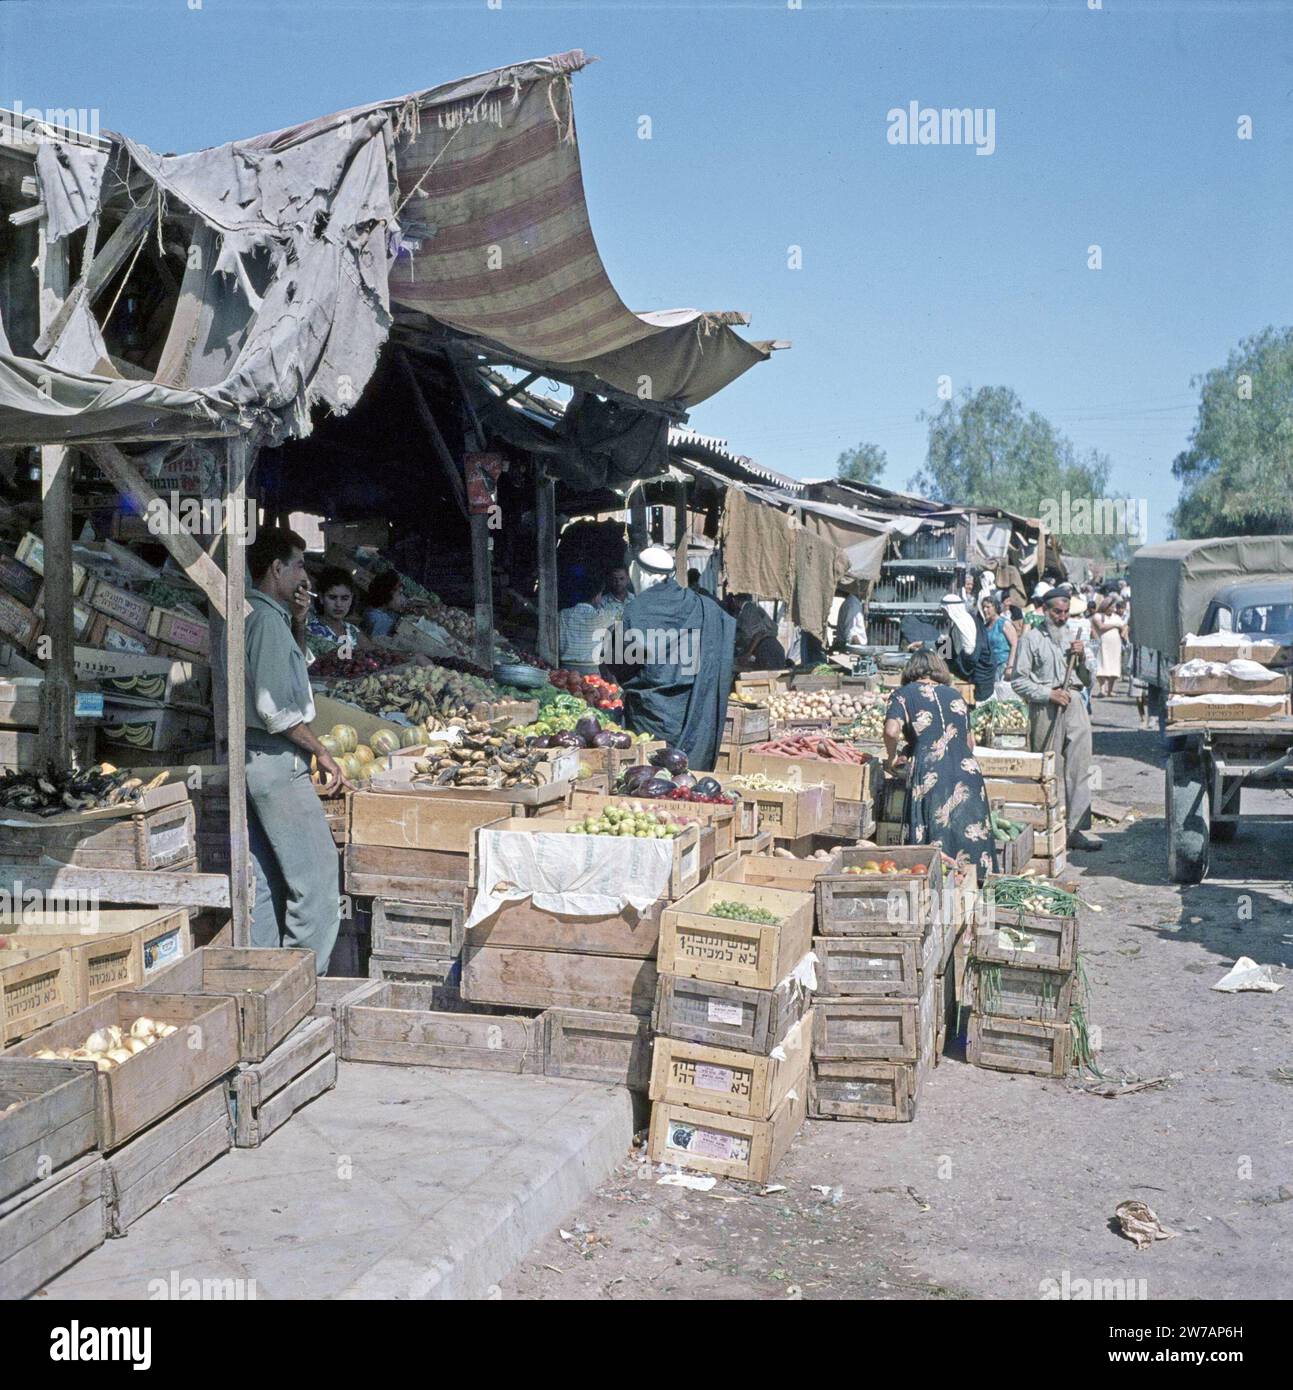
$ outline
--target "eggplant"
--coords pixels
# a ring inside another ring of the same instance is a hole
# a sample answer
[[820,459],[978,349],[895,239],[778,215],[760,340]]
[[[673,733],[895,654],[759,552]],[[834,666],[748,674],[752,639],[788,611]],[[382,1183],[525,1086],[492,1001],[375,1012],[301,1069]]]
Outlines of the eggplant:
[[613,747],[618,750],[623,750],[631,748],[633,744],[632,736],[628,733],[623,731],[616,731],[611,734],[613,741],[609,746]]
[[696,781],[691,789],[699,795],[714,796],[721,794],[722,790],[721,784],[714,778],[710,776],[705,776]]
[[655,770],[646,764],[634,764],[625,769],[622,775],[621,780],[628,794],[636,794],[637,789],[655,776]]
[[586,745],[576,733],[569,731],[564,731],[551,735],[552,740],[551,747],[570,748],[582,748]]
[[672,790],[674,784],[670,781],[656,777],[653,777],[639,788],[636,794],[646,798],[656,799],[668,796]]
[[533,736],[527,741],[527,746],[542,749],[547,749],[553,747],[553,740],[554,736],[550,734],[545,734],[541,735]]
[[590,747],[597,749],[613,748],[617,746],[615,740],[617,736],[612,732],[603,730],[598,732],[593,738]]
[[696,783],[696,778],[689,772],[682,772],[674,775],[672,780],[675,787],[680,787],[688,789],[693,789]]
[[588,748],[598,746],[593,741],[600,731],[600,725],[595,716],[589,715],[579,719],[575,725],[574,732],[581,741],[581,746]]
[[672,774],[676,774],[687,770],[688,765],[686,756],[681,750],[668,746],[663,749],[659,750],[652,754],[649,760],[654,767],[665,770]]

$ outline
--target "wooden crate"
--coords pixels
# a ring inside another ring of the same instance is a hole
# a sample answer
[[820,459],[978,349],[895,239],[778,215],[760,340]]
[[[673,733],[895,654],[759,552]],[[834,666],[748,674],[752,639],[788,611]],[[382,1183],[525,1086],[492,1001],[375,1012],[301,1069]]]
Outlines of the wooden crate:
[[996,1017],[1069,1024],[1074,1000],[1074,977],[1072,971],[1055,971],[1026,966],[1006,965],[994,960],[977,960],[971,954],[966,983],[966,1002],[974,1011]]
[[652,1104],[648,1153],[653,1163],[677,1164],[683,1168],[766,1184],[774,1174],[802,1125],[807,1112],[808,1078],[806,1074],[800,1077],[769,1120],[755,1120],[664,1103]]
[[138,941],[142,958],[143,978],[147,979],[192,952],[192,937],[187,909],[104,909],[70,907],[39,912],[0,911],[0,932],[16,945],[26,936],[74,935],[79,943],[89,940],[104,941],[111,937],[127,935]]
[[648,762],[652,754],[664,749],[667,745],[661,740],[648,740],[633,744],[629,749],[603,748],[579,749],[573,750],[577,757],[579,778],[601,774],[606,775],[612,785],[627,767]]
[[[919,1057],[922,1020],[922,1001],[915,999],[822,999],[813,1009],[816,1025],[813,1043],[813,1057],[819,1059],[915,1063]],[[931,1008],[934,996],[932,976],[927,993]]]
[[523,1074],[542,1073],[544,1052],[543,1026],[539,1019],[520,1016],[437,1011],[433,988],[427,985],[381,982],[372,984],[367,993],[347,1003],[343,1011],[343,1059],[351,1061],[473,1069]]
[[742,749],[740,761],[741,776],[760,772],[773,779],[791,781],[801,778],[805,785],[827,782],[833,786],[836,800],[873,802],[877,784],[881,777],[881,763],[874,758],[862,763],[849,763],[802,755],[786,756]]
[[[120,991],[53,1024],[16,1045],[17,1054],[29,1057],[42,1048],[79,1047],[94,1030],[115,1024],[126,1030],[141,1015],[175,1025],[177,1030],[110,1072],[96,1072],[96,1117],[100,1147],[106,1151],[118,1147],[237,1065],[239,1047],[237,1007],[233,998]],[[201,1045],[189,1046],[195,1038]]]
[[871,839],[876,828],[873,803],[869,801],[846,800],[837,797],[834,808],[834,816],[828,832],[832,837],[853,841]]
[[315,1004],[310,1017],[329,1019],[334,1025],[335,1036],[334,1049],[339,1056],[342,1048],[341,1014],[345,1004],[358,996],[360,992],[366,992],[372,981],[367,977],[328,976],[318,977]]
[[774,847],[773,837],[770,831],[762,831],[751,837],[743,838],[738,836],[737,850],[743,857],[749,855],[770,855]]
[[466,908],[463,894],[449,895],[447,901],[435,903],[403,902],[374,898],[372,911],[372,949],[380,954],[410,958],[444,959],[458,957],[462,948]]
[[976,1013],[970,1015],[966,1056],[970,1064],[989,1069],[1043,1076],[1064,1077],[1072,1066],[1073,1049],[1070,1025],[1066,1023],[1004,1018]]
[[1170,674],[1170,694],[1202,695],[1209,694],[1288,695],[1290,691],[1291,678],[1289,672],[1273,672],[1265,679],[1247,680],[1228,674],[1194,676],[1186,677],[1178,674],[1178,669],[1174,667]]
[[739,847],[728,854],[716,857],[714,863],[710,869],[709,878],[724,878],[728,876],[735,865],[743,858]]
[[788,859],[778,855],[766,854],[740,856],[721,876],[728,881],[798,892],[813,893],[818,875],[828,872],[837,861],[834,857],[827,861],[812,859]]
[[654,1033],[709,1046],[767,1055],[782,1037],[802,1018],[808,1007],[808,993],[795,979],[782,979],[774,989],[766,990],[666,974],[659,977],[652,1022]]
[[[789,688],[789,681],[786,673],[779,671],[748,671],[740,674],[734,682],[734,688],[737,693],[760,702],[768,700],[773,695]],[[19,558],[23,558],[20,551]]]
[[1055,751],[1037,752],[1018,751],[1005,749],[976,747],[974,755],[985,778],[1041,782],[1046,781],[1053,782],[1056,777],[1056,755]]
[[466,870],[458,877],[456,864],[452,865],[454,872],[452,878],[443,875],[444,860],[431,851],[400,850],[385,846],[365,846],[348,844],[343,851],[343,880],[345,892],[351,896],[379,898],[409,902],[441,902],[447,892],[455,888],[463,891],[467,886]]
[[1068,865],[1067,850],[1046,856],[1034,855],[1025,866],[1035,874],[1047,878],[1054,878],[1066,872]]
[[825,830],[833,821],[835,792],[830,782],[814,786],[806,786],[790,793],[733,786],[723,788],[740,794],[742,800],[757,805],[759,829],[770,833],[775,840],[794,839]]
[[922,992],[925,976],[934,972],[941,949],[941,933],[930,928],[923,936],[818,937],[812,941],[818,960],[818,990],[822,996],[856,996],[902,998],[918,998]]
[[[700,880],[700,829],[698,824],[683,826],[678,834],[663,842],[671,848],[672,860],[666,894],[671,899],[679,898],[696,887]],[[570,825],[583,818],[567,814],[562,816],[512,820],[482,828],[490,834],[566,835]],[[469,881],[473,887],[479,887],[480,841],[479,836],[472,849]],[[616,837],[586,836],[592,844],[602,840],[613,842]],[[607,874],[612,872],[608,860]]]
[[464,949],[460,992],[465,1000],[502,1006],[519,1006],[539,1009],[572,1008],[614,1013],[650,1014],[655,994],[657,976],[656,963],[647,959],[489,946],[468,945]]
[[994,801],[993,804],[1000,814],[1011,820],[1031,827],[1035,831],[1045,831],[1064,827],[1066,817],[1065,808],[1062,799],[1050,806],[1012,801]]
[[617,913],[600,916],[580,916],[552,913],[537,907],[530,898],[504,902],[497,912],[477,924],[466,933],[466,944],[475,947],[502,947],[648,959],[654,959],[657,953],[662,911],[667,905],[667,899],[659,899],[641,914],[630,905]]
[[183,783],[161,786],[147,796],[153,804],[143,811],[122,810],[85,813],[77,818],[60,816],[35,824],[6,826],[4,847],[0,858],[34,858],[42,855],[77,867],[149,870],[175,869],[196,855],[195,817]]
[[209,665],[188,657],[177,659],[166,656],[148,656],[77,646],[74,653],[75,671],[78,679],[92,681],[108,696],[146,699],[162,704],[211,709],[211,674]]
[[624,1086],[639,1091],[647,1090],[651,1068],[651,1031],[647,1018],[632,1014],[555,1008],[545,1011],[541,1020],[544,1032],[544,1073],[549,1076],[589,1080]]
[[984,920],[976,927],[971,954],[977,959],[1058,971],[1070,971],[1074,964],[1077,946],[1077,920],[1075,916],[1061,917],[996,907],[991,897],[992,878],[985,882]]
[[1015,874],[1023,871],[1033,856],[1035,839],[1033,827],[1026,825],[1015,838],[994,844],[999,868],[1003,874]]
[[770,728],[770,709],[765,705],[746,706],[729,702],[720,744],[738,747],[768,740]]
[[[233,1127],[233,1145],[242,1148],[255,1148],[305,1104],[336,1085],[339,1032],[335,1019],[311,1016],[296,1027],[263,1061],[243,1064],[228,1084]],[[369,982],[348,982],[367,989]]]
[[[663,911],[659,947],[659,968],[663,972],[762,989],[772,989],[797,965],[811,946],[814,902],[811,895],[725,880],[710,880]],[[709,908],[719,901],[736,901],[765,910],[781,918],[777,925],[763,925],[711,915]]]
[[60,1272],[104,1243],[107,1225],[104,1160],[97,1154],[87,1154],[56,1170],[37,1184],[0,1203],[0,1300],[24,1299],[38,1292]]
[[813,1012],[811,1008],[776,1046],[784,1056],[777,1058],[664,1037],[655,1039],[649,1095],[654,1102],[758,1120],[769,1120],[792,1087],[806,1079],[813,1035]]
[[813,1063],[808,1114],[817,1119],[864,1120],[887,1122],[908,1122],[914,1119],[921,1078],[921,1069],[916,1063],[895,1063],[824,1059]]
[[[494,801],[450,798],[426,792],[364,791],[354,793],[349,799],[348,847],[352,848],[386,848],[394,853],[374,861],[386,864],[389,872],[418,877],[468,881],[472,848],[477,828],[496,822],[506,823],[510,806]],[[374,858],[360,854],[361,861]]]
[[239,1009],[240,1061],[261,1062],[314,1008],[316,992],[315,952],[291,948],[234,948],[204,947],[168,969],[161,977],[144,985],[142,991],[210,997],[233,996]]
[[32,1060],[17,1055],[0,1056],[0,1204],[39,1181],[44,1173],[56,1170],[95,1148],[97,1141],[94,1073],[83,1064]]
[[11,937],[0,936],[0,961],[16,951],[31,956],[47,951],[66,950],[70,957],[75,996],[72,1009],[81,1008],[116,989],[139,987],[143,981],[142,932],[137,929],[117,936],[94,936],[87,940],[83,934],[73,932],[28,934]]
[[226,1082],[221,1080],[205,1089],[109,1155],[106,1160],[108,1235],[124,1236],[131,1225],[191,1177],[232,1148],[232,1126]]
[[394,957],[374,953],[369,956],[368,967],[370,981],[381,981],[447,987],[459,964],[459,959]]
[[985,777],[985,789],[989,801],[1026,804],[1050,807],[1059,805],[1059,785],[1054,778],[1039,781],[1024,780],[1012,781]]
[[715,832],[714,851],[716,856],[726,855],[736,848],[738,823],[737,809],[730,807],[705,803],[667,802],[657,803],[650,800],[625,796],[607,796],[576,788],[572,790],[570,810],[573,815],[580,816],[599,813],[609,805],[624,807],[631,805],[652,809],[664,809],[671,815],[683,820],[693,819],[704,825],[712,826]]
[[[943,881],[942,858],[937,846],[913,846],[881,850],[863,847],[841,848],[834,854],[831,871],[817,876],[815,883],[818,929],[822,935],[910,935],[923,933],[939,910]],[[845,870],[891,860],[901,872],[890,874],[855,874]]]
[[70,952],[66,949],[46,948],[35,950],[0,950],[0,1044],[8,1044],[72,1013],[79,1007],[79,983]]
[[115,763],[129,763],[140,753],[171,753],[168,763],[185,751],[212,742],[211,714],[204,712],[161,706],[150,706],[110,701],[105,704],[103,720],[99,727],[99,733],[107,751],[114,748],[119,751],[110,759]]
[[1030,852],[1024,858],[1024,867],[1034,857],[1053,858],[1066,855],[1068,835],[1068,829],[1062,817],[1050,828],[1044,829],[1028,826],[1027,830],[1031,833],[1031,843],[1028,847]]

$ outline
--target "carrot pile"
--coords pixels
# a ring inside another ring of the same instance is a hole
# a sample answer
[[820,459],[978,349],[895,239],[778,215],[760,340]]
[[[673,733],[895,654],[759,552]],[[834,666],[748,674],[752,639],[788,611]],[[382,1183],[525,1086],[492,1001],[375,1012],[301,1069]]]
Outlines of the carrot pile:
[[828,761],[863,765],[870,760],[870,755],[848,744],[842,743],[830,738],[807,734],[780,738],[756,745],[748,751],[778,757],[814,758]]

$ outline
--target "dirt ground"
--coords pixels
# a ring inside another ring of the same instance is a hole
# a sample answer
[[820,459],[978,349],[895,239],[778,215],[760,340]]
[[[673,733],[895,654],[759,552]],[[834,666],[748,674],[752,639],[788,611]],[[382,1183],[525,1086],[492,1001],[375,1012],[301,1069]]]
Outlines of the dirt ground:
[[[1062,1081],[989,1072],[949,1054],[926,1081],[916,1119],[907,1125],[808,1121],[768,1191],[722,1180],[707,1194],[666,1186],[637,1150],[571,1220],[523,1259],[501,1290],[502,1297],[541,1299],[650,1298],[881,1299],[1082,1297],[1089,1280],[1134,1281],[1103,1288],[1150,1299],[1289,1298],[1293,1286],[1293,990],[1227,995],[1209,989],[1241,954],[1270,966],[1287,987],[1293,962],[1293,833],[1289,824],[1245,822],[1233,844],[1214,849],[1212,877],[1186,889],[1166,882],[1162,804],[1163,760],[1156,734],[1140,733],[1132,705],[1121,697],[1095,702],[1095,752],[1105,798],[1137,809],[1133,824],[1105,834],[1103,853],[1075,855],[1081,895],[1104,910],[1084,913],[1081,938],[1103,1078],[1072,1074]],[[1178,1236],[1140,1251],[1116,1233],[1114,1208],[1129,1197],[1145,1201]],[[1293,813],[1283,793],[1248,794],[1244,812]],[[1109,1099],[1098,1093],[1138,1080],[1156,1083]]]

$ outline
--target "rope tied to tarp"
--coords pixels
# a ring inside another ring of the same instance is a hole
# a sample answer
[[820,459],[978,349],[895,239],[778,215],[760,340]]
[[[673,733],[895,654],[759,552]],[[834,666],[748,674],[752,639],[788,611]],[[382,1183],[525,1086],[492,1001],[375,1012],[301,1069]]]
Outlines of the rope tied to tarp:
[[[561,143],[573,144],[575,140],[573,109],[573,102],[570,91],[570,78],[568,74],[562,73],[549,79],[546,90],[548,105],[554,121],[560,132]],[[558,110],[554,90],[564,91],[566,101],[566,114],[564,119]]]
[[393,212],[396,218],[411,199],[419,195],[426,180],[462,130],[474,117],[487,98],[502,84],[497,79],[491,86],[482,91],[468,115],[457,123],[442,147],[429,162],[426,169],[406,195],[401,200]]

